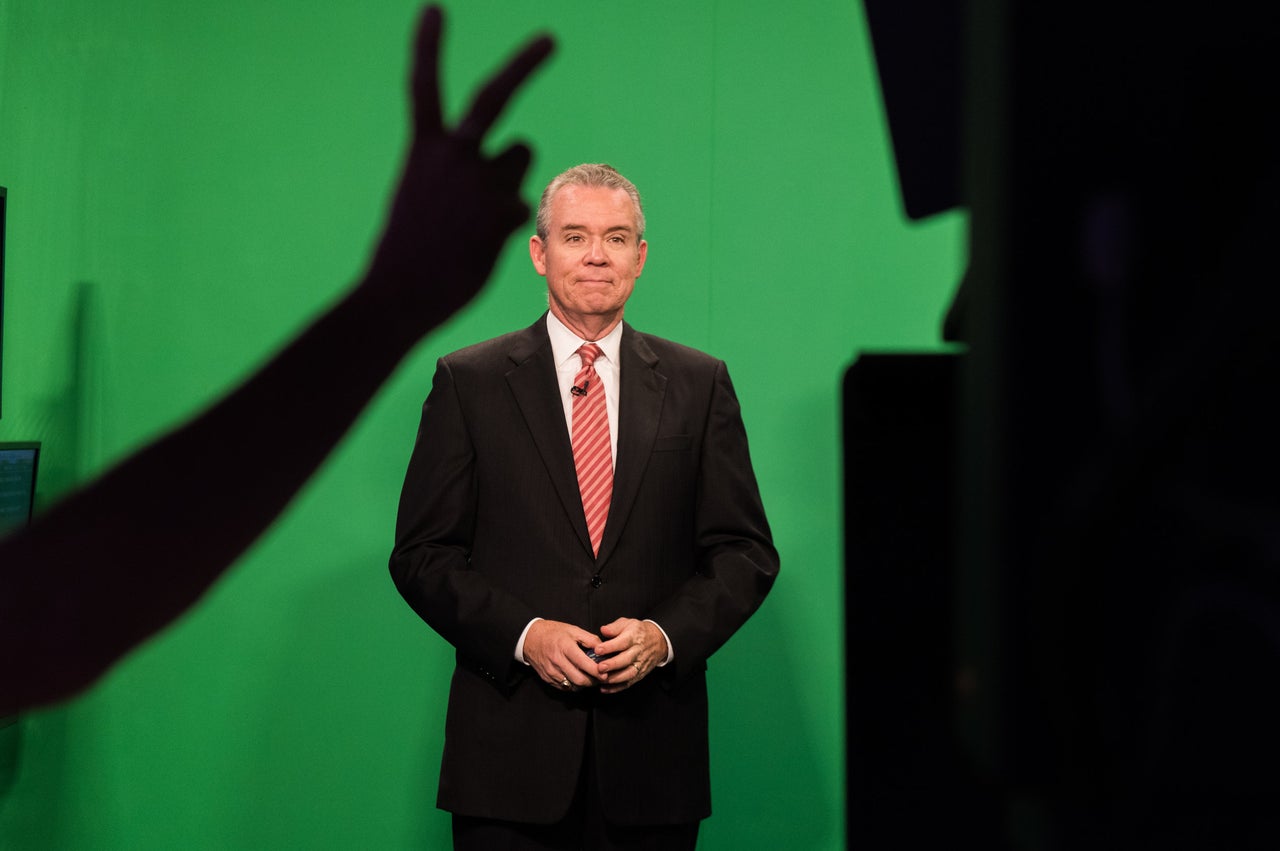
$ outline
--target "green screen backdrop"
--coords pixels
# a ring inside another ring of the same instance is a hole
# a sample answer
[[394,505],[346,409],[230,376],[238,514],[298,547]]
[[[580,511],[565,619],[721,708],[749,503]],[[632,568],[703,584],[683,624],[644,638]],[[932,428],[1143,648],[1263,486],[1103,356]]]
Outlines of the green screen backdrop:
[[[782,577],[762,610],[710,663],[715,814],[702,828],[702,849],[842,848],[844,827],[839,400],[840,375],[861,349],[938,349],[941,319],[961,272],[964,222],[957,214],[911,224],[902,211],[860,2],[652,2],[603,5],[492,0],[448,5],[444,68],[451,109],[530,32],[554,32],[560,49],[505,116],[495,142],[529,139],[536,154],[525,192],[531,204],[551,175],[581,161],[609,161],[635,181],[646,199],[651,252],[626,316],[636,326],[724,357],[739,391],[763,496],[783,559]],[[41,502],[45,504],[198,411],[251,371],[358,277],[379,227],[406,137],[405,77],[416,3],[400,0],[345,4],[258,0],[185,5],[163,0],[0,0],[0,183],[9,189],[3,440],[43,440]],[[266,535],[185,618],[130,656],[84,696],[0,730],[21,751],[0,782],[0,847],[17,849],[447,848],[450,822],[433,804],[452,651],[399,600],[386,571],[398,494],[436,357],[457,347],[529,324],[546,306],[522,236],[513,238],[486,291],[407,358],[325,466]]]

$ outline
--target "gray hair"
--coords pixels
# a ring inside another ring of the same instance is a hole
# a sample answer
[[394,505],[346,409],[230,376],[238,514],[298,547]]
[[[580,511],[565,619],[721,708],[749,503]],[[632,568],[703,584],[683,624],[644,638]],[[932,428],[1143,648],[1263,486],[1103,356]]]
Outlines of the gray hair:
[[542,194],[536,214],[536,230],[538,237],[545,241],[549,235],[550,221],[550,203],[555,194],[565,186],[588,186],[624,190],[632,200],[635,208],[637,239],[642,239],[645,231],[645,219],[640,195],[635,185],[610,165],[599,163],[589,163],[576,166],[563,172],[551,180]]

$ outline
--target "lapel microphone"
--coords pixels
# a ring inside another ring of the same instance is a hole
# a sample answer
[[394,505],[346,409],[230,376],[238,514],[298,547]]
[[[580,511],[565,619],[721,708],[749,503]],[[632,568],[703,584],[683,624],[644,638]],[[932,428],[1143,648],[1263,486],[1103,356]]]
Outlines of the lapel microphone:
[[586,396],[589,383],[589,381],[584,381],[583,385],[580,387],[576,385],[571,385],[570,391],[573,396]]

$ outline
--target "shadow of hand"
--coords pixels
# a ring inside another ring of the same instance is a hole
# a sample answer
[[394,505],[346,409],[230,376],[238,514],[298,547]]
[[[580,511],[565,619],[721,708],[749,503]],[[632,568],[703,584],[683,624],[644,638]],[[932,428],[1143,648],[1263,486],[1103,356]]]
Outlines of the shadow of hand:
[[529,210],[518,193],[530,159],[530,150],[522,144],[514,144],[491,158],[481,152],[484,138],[518,88],[551,53],[554,43],[546,36],[533,39],[484,85],[474,97],[464,118],[452,129],[443,123],[439,82],[439,60],[442,19],[440,7],[430,6],[422,16],[416,41],[412,82],[413,140],[387,223],[364,284],[396,302],[406,320],[422,323],[425,331],[473,298],[490,274],[504,242],[528,217]]

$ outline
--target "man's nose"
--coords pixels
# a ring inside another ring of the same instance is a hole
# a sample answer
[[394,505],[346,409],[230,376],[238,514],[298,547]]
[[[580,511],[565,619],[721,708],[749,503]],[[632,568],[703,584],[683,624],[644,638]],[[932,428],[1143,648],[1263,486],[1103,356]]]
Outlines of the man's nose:
[[584,258],[585,262],[594,265],[601,265],[608,263],[608,257],[603,247],[603,240],[590,240],[586,254]]

